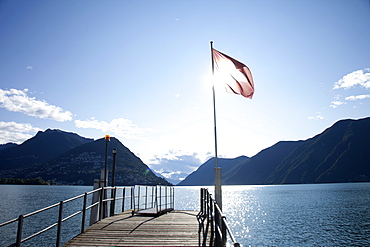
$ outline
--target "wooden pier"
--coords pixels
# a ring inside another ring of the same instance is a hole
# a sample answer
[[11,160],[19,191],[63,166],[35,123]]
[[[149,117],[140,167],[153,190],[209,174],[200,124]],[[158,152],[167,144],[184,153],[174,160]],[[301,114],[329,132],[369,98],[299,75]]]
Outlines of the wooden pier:
[[103,219],[86,229],[85,232],[77,236],[64,245],[65,247],[80,246],[213,246],[210,232],[210,228],[207,224],[207,220],[203,221],[203,217],[197,217],[198,212],[194,211],[172,211],[159,216],[145,215],[138,214],[133,216],[130,210],[117,215]]
[[[72,239],[64,245],[65,247],[76,246],[190,246],[207,246],[226,247],[228,239],[234,247],[240,246],[234,237],[223,213],[207,189],[203,188],[200,191],[200,211],[172,211],[174,207],[174,198],[173,187],[163,186],[156,186],[114,187],[100,187],[85,193],[24,215],[19,215],[19,217],[0,224],[0,228],[17,222],[17,228],[14,240],[9,246],[21,247],[21,245],[35,237],[45,233],[56,226],[56,247],[62,246],[61,237],[64,233],[64,222],[81,215],[80,234]],[[27,236],[23,236],[23,221],[27,218],[33,218],[37,214],[47,211],[53,208],[58,208],[58,221]],[[83,204],[82,209],[64,216],[64,205],[78,200]],[[90,227],[86,228],[87,213],[90,209]],[[89,197],[92,205],[87,204]],[[108,217],[108,208],[112,217]],[[111,197],[105,198],[110,193]]]

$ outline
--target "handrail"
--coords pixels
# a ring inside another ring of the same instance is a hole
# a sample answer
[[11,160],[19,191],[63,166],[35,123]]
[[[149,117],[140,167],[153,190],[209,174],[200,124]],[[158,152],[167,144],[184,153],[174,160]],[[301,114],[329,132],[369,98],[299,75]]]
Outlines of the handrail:
[[240,245],[236,240],[226,220],[226,216],[225,216],[217,203],[207,189],[201,187],[200,200],[200,215],[204,217],[209,221],[211,221],[211,233],[215,241],[215,246],[226,246],[227,238],[227,232],[229,236],[232,243],[234,247],[239,247]]
[[[174,190],[173,186],[157,185],[158,186],[135,185],[134,192],[135,190],[135,195],[133,199],[133,213],[149,213],[149,211],[143,211],[147,209],[151,209],[149,214],[159,214],[173,210],[174,206]],[[148,196],[148,189],[150,190]]]
[[[109,200],[113,206],[111,209],[111,217],[114,213],[115,209],[114,207],[117,200],[122,200],[122,209],[119,211],[123,212],[125,199],[129,198],[131,199],[133,194],[126,196],[126,189],[133,191],[133,187],[106,187],[102,188],[98,188],[89,192],[79,195],[43,208],[32,212],[27,214],[21,215],[17,218],[4,222],[0,224],[0,228],[7,225],[18,221],[18,227],[16,239],[16,242],[10,246],[15,246],[20,247],[21,243],[25,242],[53,228],[57,226],[58,227],[57,232],[56,246],[59,247],[62,230],[62,223],[82,213],[81,234],[85,229],[86,211],[96,206],[100,207],[102,202],[107,203]],[[52,224],[22,239],[23,225],[23,220],[28,217],[30,217],[42,212],[43,212],[56,207],[59,207],[59,218],[58,222]],[[114,193],[114,197],[108,198],[102,198],[96,202],[92,202],[92,204],[87,207],[87,196],[95,193],[99,192],[99,195],[103,195],[102,191],[110,190],[122,190],[122,197],[117,197]],[[78,199],[84,197],[82,210],[79,210],[63,218],[63,205],[67,203]],[[100,208],[99,210],[96,212],[100,212]],[[131,207],[132,209],[132,202]]]

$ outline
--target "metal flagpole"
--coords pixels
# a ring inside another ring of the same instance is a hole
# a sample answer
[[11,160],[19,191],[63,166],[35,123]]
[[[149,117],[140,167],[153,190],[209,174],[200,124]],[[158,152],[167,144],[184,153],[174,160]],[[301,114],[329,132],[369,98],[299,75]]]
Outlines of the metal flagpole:
[[216,112],[215,95],[214,74],[214,66],[213,45],[213,41],[210,41],[211,48],[212,66],[212,76],[213,84],[212,88],[213,94],[213,100],[214,120],[214,128],[215,148],[215,166],[214,170],[215,190],[215,198],[217,203],[221,210],[222,210],[222,175],[221,177],[222,171],[220,167],[218,167],[218,161],[217,142],[217,138],[216,117]]

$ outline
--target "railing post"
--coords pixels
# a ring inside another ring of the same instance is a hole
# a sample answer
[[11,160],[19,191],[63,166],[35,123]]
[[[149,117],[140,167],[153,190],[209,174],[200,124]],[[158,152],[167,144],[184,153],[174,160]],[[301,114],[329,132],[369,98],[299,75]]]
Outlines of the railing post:
[[131,187],[131,209],[132,209],[136,210],[132,207],[134,206],[134,200],[133,202],[134,198],[134,187]]
[[167,194],[168,187],[165,187],[165,209],[166,209],[170,208],[168,206],[168,202],[167,198],[168,192]]
[[60,245],[60,241],[62,228],[63,212],[63,201],[60,201],[59,208],[58,223],[57,232],[56,247],[59,247]]
[[157,197],[158,193],[158,186],[156,186],[155,189],[155,197],[156,211],[158,214],[158,195]]
[[110,209],[110,216],[113,216],[114,214],[115,209],[116,195],[116,187],[114,187],[111,192],[111,199],[113,198],[112,202],[111,200]]
[[209,209],[208,220],[210,220],[211,224],[211,242],[214,242],[215,230],[215,224],[214,220],[215,221],[213,213],[214,205],[211,198],[210,199],[210,195],[208,193],[209,202],[208,200],[209,205]]
[[216,205],[213,206],[215,206],[214,209],[214,213],[215,217],[214,215],[215,223],[215,246],[222,246],[220,245],[221,241],[221,237],[219,231],[220,226],[219,221],[219,213],[217,209]]
[[159,186],[159,212],[162,211],[162,188],[163,187]]
[[223,214],[220,219],[221,223],[220,221],[221,225],[222,241],[222,246],[226,246],[227,239],[226,230],[227,230],[226,227],[225,222],[226,218]]
[[103,217],[103,212],[104,208],[103,205],[103,201],[104,187],[102,187],[99,194],[99,222]]
[[146,185],[145,190],[145,209],[147,209],[147,198],[148,188]]
[[123,193],[122,198],[123,196],[122,203],[122,211],[120,212],[124,212],[125,200],[126,199],[125,186],[123,189]]
[[21,245],[22,236],[23,222],[24,217],[23,215],[19,215],[18,220],[17,238],[16,239],[16,247],[20,247]]
[[211,206],[212,208],[212,203],[209,192],[207,189],[206,200],[206,204],[207,210],[206,208],[207,213],[207,217],[209,221],[210,220],[210,216],[212,220],[212,213]]
[[[92,207],[90,213],[90,220],[89,225],[91,225],[98,221],[99,218],[98,217],[100,211],[99,209],[99,205],[96,205]],[[95,191],[92,196],[92,201],[91,203],[92,205],[100,201],[99,200],[100,191]],[[93,189],[95,190],[101,187],[101,180],[97,179],[94,180],[94,185]]]
[[200,188],[200,212],[203,216],[204,213],[203,212],[203,188]]
[[138,210],[140,210],[140,199],[141,193],[140,195],[141,190],[140,192],[140,186],[138,186],[138,201],[137,206],[138,204]]
[[209,213],[209,209],[208,200],[209,194],[207,189],[204,189],[203,194],[203,208],[204,212],[208,218]]
[[175,208],[174,205],[174,187],[172,187],[172,208],[174,209]]
[[81,233],[83,233],[85,228],[86,213],[87,201],[87,193],[85,193],[84,196],[83,204],[82,215]]
[[103,219],[107,217],[108,215],[108,205],[106,200],[107,198],[107,191],[106,187],[103,187],[102,203],[103,210],[102,215],[103,215],[102,217]]
[[154,195],[155,191],[154,188],[156,187],[151,187],[151,208],[154,208]]

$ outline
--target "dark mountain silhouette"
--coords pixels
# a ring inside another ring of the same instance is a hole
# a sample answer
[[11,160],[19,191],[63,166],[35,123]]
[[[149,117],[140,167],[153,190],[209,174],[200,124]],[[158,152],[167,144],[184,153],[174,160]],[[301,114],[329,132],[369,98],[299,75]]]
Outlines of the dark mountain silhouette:
[[18,144],[12,143],[8,143],[4,144],[0,144],[0,150],[6,149],[12,147],[18,146]]
[[65,132],[60,130],[54,130],[48,129],[44,132],[40,131],[33,137],[27,140],[20,145],[0,150],[0,171],[6,169],[15,169],[25,167],[37,163],[42,163],[58,156],[69,150],[85,143],[92,142],[93,139],[84,138],[74,133]]
[[322,133],[308,140],[302,145],[284,159],[277,168],[269,177],[265,183],[313,183],[346,182],[355,182],[370,181],[370,118],[355,120],[343,120],[336,123]]
[[[212,158],[200,166],[197,170],[190,174],[182,181],[178,184],[179,186],[194,185],[205,186],[214,184],[214,176],[215,158]],[[238,165],[244,164],[249,162],[250,158],[245,156],[241,156],[233,159],[219,158],[218,161],[218,166],[222,168],[222,178],[224,184],[225,180],[225,174],[232,171],[235,168],[240,166]]]
[[245,184],[263,184],[266,180],[275,170],[285,157],[289,155],[291,152],[304,143],[303,141],[281,141],[270,147],[261,151],[250,159],[250,161],[241,164],[237,167],[234,167],[233,171],[225,173],[225,184],[236,184],[240,185]]
[[[305,141],[282,141],[260,152],[249,160],[238,163],[234,163],[234,159],[221,159],[226,163],[222,165],[228,168],[223,170],[223,184],[235,185],[238,184],[275,184],[308,183],[369,182],[370,180],[370,118],[355,120],[343,120],[339,121],[320,134]],[[209,185],[213,184],[213,172],[214,160],[211,165],[208,161],[199,168],[199,169],[188,176],[180,185]],[[207,170],[204,169],[203,166],[207,166]]]
[[[17,164],[17,160],[15,156],[7,156],[14,157],[9,165],[5,161],[0,172],[0,177],[7,178],[20,178],[24,179],[35,178],[41,178],[46,181],[52,181],[58,184],[68,184],[93,185],[94,179],[100,178],[101,170],[105,165],[105,139],[94,140],[83,138],[82,141],[78,135],[57,130],[48,130],[44,132],[39,132],[35,137],[23,143],[29,145],[33,143],[34,147],[26,149],[22,143],[22,149],[16,149],[21,158],[17,159],[22,162],[24,156],[31,154],[37,157],[29,161],[27,165]],[[152,185],[159,184],[169,184],[165,179],[159,178],[136,156],[128,149],[116,138],[112,138],[108,145],[108,170],[111,170],[113,157],[112,150],[117,148],[117,155],[115,185],[123,185],[146,184]],[[55,151],[51,152],[52,148],[48,146],[48,155],[41,155],[40,149],[46,148],[45,142],[49,143],[52,147],[56,149],[61,146],[63,150],[68,149],[61,154]],[[75,138],[81,142],[77,145]],[[34,155],[31,151],[32,151],[41,156]],[[54,132],[58,135],[49,135]],[[47,157],[52,157],[48,161]],[[7,160],[2,158],[0,155],[0,159]],[[72,148],[67,149],[68,146]]]

